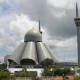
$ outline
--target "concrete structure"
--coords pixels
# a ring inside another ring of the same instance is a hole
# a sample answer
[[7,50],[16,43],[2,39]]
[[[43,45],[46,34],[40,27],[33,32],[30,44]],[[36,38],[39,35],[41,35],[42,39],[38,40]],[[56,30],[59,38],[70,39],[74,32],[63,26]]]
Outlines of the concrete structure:
[[[57,66],[61,68],[70,68],[72,70],[73,69],[77,70],[78,68],[78,63],[76,62],[56,62],[58,63],[54,63],[56,64],[52,66]],[[40,65],[36,68],[35,68],[32,66],[28,65],[27,67],[27,71],[33,71],[37,72],[37,76],[40,77],[42,76],[43,68],[39,68],[42,66]],[[8,68],[9,71],[13,73],[15,73],[15,71],[21,71],[23,69],[21,68]]]
[[[35,69],[31,68],[28,68],[27,71],[36,71],[37,72],[37,76],[40,77],[42,76],[43,69],[41,68],[33,68]],[[21,68],[10,68],[8,69],[11,73],[15,73],[15,71],[21,71],[23,69]]]
[[77,39],[78,51],[78,66],[80,69],[80,18],[78,14],[78,10],[77,1],[76,3],[76,18],[74,19],[77,29]]
[[7,69],[9,65],[9,61],[8,60],[11,55],[8,55],[4,56],[4,64],[7,64]]
[[13,68],[27,66],[25,67],[33,66],[33,67],[38,65],[42,65],[43,61],[47,59],[48,59],[53,62],[54,65],[58,60],[56,56],[55,55],[47,45],[42,42],[42,32],[40,30],[40,20],[39,22],[39,31],[37,31],[37,30],[33,28],[25,34],[24,38],[24,42],[21,42],[20,44],[13,53],[10,57],[5,56],[4,59],[4,63],[6,64],[7,63],[6,60],[10,61],[9,62],[9,68]]

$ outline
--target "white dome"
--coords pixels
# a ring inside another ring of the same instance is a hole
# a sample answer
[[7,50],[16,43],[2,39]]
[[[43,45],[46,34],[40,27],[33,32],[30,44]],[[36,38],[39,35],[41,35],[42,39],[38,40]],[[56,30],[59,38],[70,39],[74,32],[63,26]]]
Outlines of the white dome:
[[42,41],[42,36],[40,32],[33,28],[34,29],[32,29],[26,33],[24,38],[24,42],[31,41]]

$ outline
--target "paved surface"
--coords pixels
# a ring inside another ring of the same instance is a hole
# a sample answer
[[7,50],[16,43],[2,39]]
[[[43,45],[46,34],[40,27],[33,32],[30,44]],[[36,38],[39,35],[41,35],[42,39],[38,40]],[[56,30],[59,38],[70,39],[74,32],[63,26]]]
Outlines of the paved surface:
[[74,80],[74,76],[67,76],[70,80]]

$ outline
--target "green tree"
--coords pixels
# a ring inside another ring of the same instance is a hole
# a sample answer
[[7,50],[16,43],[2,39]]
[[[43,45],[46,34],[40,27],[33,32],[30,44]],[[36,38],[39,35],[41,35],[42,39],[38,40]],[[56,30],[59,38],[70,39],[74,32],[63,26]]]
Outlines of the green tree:
[[60,76],[64,74],[63,73],[62,69],[58,68],[54,70],[54,73],[55,77],[56,75]]
[[65,69],[56,68],[54,71],[54,75],[57,76],[55,75],[62,76],[64,73],[64,77],[66,75],[69,75],[73,73],[70,68],[63,68]]
[[76,71],[78,72],[76,73],[80,73],[80,69]]
[[3,64],[0,64],[0,71],[5,70],[7,69],[7,65]]
[[15,80],[15,76],[16,78],[15,74],[13,74],[7,71],[1,71],[0,74],[0,80]]
[[62,70],[64,75],[70,75],[72,71],[71,70],[70,68],[65,68]]
[[80,80],[80,76],[78,76],[74,79],[76,80]]
[[29,76],[30,72],[26,70],[28,69],[25,67],[21,70],[23,71],[18,71],[20,72],[20,76],[23,77]]
[[43,65],[41,66],[47,66],[48,67],[53,65],[53,60],[49,59],[45,59],[41,64]]
[[53,76],[53,69],[52,72],[50,67],[46,67],[45,69],[44,67],[43,74],[41,75],[49,76]]

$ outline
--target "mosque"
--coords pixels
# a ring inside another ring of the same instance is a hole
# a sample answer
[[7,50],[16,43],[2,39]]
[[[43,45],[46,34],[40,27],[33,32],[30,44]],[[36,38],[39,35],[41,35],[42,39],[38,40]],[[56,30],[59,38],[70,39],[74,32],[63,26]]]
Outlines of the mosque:
[[[9,68],[13,68],[27,66],[33,66],[33,67],[37,65],[42,65],[43,62],[48,59],[49,61],[53,62],[54,65],[58,60],[58,59],[48,46],[44,43],[42,41],[42,32],[40,30],[40,20],[39,22],[39,31],[33,28],[26,33],[24,37],[24,42],[21,42],[20,44],[13,53],[13,54],[8,57],[8,66]],[[5,56],[5,60],[6,62],[6,58]]]
[[[40,30],[40,20],[39,23],[39,31],[33,28],[26,33],[24,37],[24,42],[21,42],[19,45],[13,53],[14,54],[8,55],[7,54],[4,58],[4,64],[7,64],[7,67],[9,71],[15,73],[13,72],[21,70],[24,66],[32,70],[28,70],[31,71],[37,71],[39,74],[39,71],[40,69],[40,73],[41,73],[41,69],[39,67],[40,66],[42,66],[42,63],[47,60],[48,60],[54,64],[57,64],[55,63],[59,60],[58,59],[49,47],[49,46],[42,42],[42,32]],[[36,69],[35,68],[36,65],[36,68],[39,68],[39,69]]]

